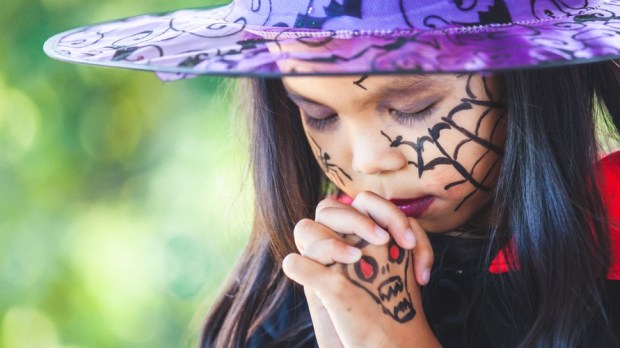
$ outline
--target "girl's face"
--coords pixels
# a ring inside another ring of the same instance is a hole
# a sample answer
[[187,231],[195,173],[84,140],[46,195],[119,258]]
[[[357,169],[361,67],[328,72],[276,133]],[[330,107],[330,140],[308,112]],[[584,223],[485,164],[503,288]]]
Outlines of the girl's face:
[[299,107],[307,139],[321,167],[327,176],[338,188],[351,197],[363,191],[371,191],[394,202],[408,216],[416,218],[425,230],[433,232],[452,231],[467,222],[480,219],[486,209],[480,209],[488,202],[500,169],[506,130],[501,84],[498,77],[464,75],[423,75],[336,77],[292,77],[282,79],[290,97]]

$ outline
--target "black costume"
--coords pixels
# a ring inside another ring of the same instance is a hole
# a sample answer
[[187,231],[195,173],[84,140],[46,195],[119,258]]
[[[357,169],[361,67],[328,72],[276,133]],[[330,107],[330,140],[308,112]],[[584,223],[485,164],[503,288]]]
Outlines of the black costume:
[[[429,238],[433,247],[435,259],[429,284],[421,288],[424,312],[435,335],[444,347],[513,347],[517,345],[525,329],[525,320],[520,320],[518,301],[518,297],[499,292],[493,284],[501,281],[501,277],[505,277],[508,271],[501,257],[496,257],[490,265],[482,265],[482,256],[488,241],[483,238],[464,238],[438,234],[430,234]],[[301,289],[295,286],[290,288],[280,307],[251,337],[248,343],[248,347],[317,347],[305,297]],[[620,341],[620,227],[615,225],[613,221],[620,221],[620,151],[601,159],[602,171],[606,179],[606,185],[601,188],[609,212],[611,239],[611,263],[608,278],[605,282],[608,297],[605,306],[619,343]],[[295,323],[307,323],[305,330],[301,333],[289,338],[281,336]],[[481,294],[474,289],[481,278],[481,271],[488,271],[484,296],[475,296]],[[474,342],[465,342],[465,336],[473,337]],[[470,335],[464,335],[466,323],[469,327]],[[509,307],[512,312],[508,314],[505,309]]]

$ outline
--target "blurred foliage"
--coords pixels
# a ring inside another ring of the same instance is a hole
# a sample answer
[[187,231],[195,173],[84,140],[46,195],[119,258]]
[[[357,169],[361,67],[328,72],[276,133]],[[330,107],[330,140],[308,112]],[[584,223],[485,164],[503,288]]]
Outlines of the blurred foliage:
[[251,219],[251,188],[244,188],[246,158],[234,124],[239,116],[233,114],[224,79],[202,78],[165,84],[149,73],[71,65],[51,60],[42,53],[43,41],[52,34],[86,24],[144,13],[212,5],[223,1],[185,0],[169,1],[125,0],[2,0],[0,23],[0,177],[0,347],[178,347],[195,345],[207,306],[215,297],[245,242]]

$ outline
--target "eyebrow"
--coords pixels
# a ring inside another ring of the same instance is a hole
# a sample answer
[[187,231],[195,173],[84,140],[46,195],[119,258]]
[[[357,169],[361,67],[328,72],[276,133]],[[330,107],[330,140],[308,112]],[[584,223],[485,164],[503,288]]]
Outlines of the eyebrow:
[[[398,95],[409,94],[418,91],[432,88],[437,85],[438,80],[436,77],[427,75],[413,75],[409,76],[403,76],[395,79],[388,84],[371,93],[376,96],[384,97],[388,95]],[[302,95],[292,90],[285,84],[283,84],[289,98],[296,102],[298,102],[320,106],[324,106],[324,104]]]
[[306,97],[299,94],[298,94],[290,89],[285,85],[284,86],[284,87],[289,98],[296,102],[300,102],[309,104],[320,105],[322,106],[323,104]]
[[420,75],[404,76],[395,80],[389,84],[381,87],[376,94],[383,96],[395,94],[397,95],[408,94],[413,92],[417,92],[421,90],[430,90],[434,88],[436,89],[442,77],[435,75],[428,75],[424,74],[420,79]]

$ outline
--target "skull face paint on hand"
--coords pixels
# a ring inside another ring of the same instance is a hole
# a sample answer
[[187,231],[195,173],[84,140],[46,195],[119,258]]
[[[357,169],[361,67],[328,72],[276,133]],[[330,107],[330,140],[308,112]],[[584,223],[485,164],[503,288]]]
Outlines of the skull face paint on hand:
[[361,249],[364,254],[359,261],[353,264],[342,264],[343,272],[352,283],[367,292],[382,308],[383,312],[391,317],[397,322],[404,323],[413,319],[416,313],[408,286],[411,258],[410,252],[400,247],[391,239],[387,246],[374,246],[364,241],[358,242],[355,246]]

